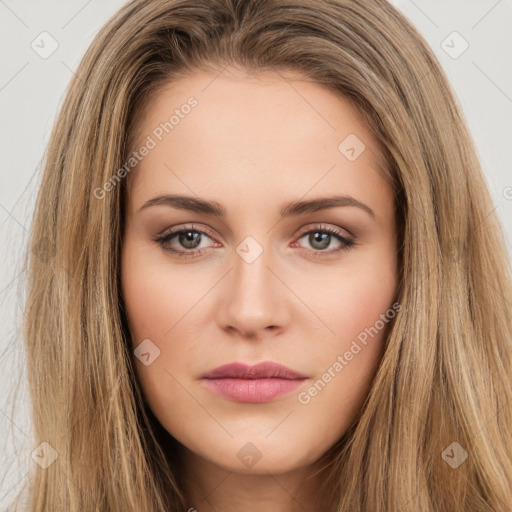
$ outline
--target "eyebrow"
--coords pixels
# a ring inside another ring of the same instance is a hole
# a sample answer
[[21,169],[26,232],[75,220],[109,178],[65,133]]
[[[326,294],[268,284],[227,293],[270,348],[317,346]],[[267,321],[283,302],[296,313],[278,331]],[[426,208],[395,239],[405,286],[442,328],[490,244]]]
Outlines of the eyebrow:
[[[350,196],[345,195],[322,197],[310,200],[301,200],[292,202],[281,208],[281,218],[302,215],[336,207],[357,207],[369,214],[372,218],[376,217],[375,213],[370,207]],[[150,207],[164,205],[188,211],[219,217],[226,217],[227,211],[220,203],[189,196],[164,194],[153,198],[144,203],[139,210],[140,211]]]

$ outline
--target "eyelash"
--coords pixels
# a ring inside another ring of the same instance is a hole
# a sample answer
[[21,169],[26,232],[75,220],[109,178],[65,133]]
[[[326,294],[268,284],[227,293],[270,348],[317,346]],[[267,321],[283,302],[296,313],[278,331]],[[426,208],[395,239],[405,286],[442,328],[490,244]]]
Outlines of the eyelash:
[[[356,237],[349,238],[342,235],[337,229],[324,225],[320,225],[316,227],[300,234],[298,240],[312,233],[325,233],[335,237],[342,244],[338,249],[330,250],[311,250],[316,257],[322,257],[325,255],[330,255],[348,250],[356,244]],[[197,250],[186,250],[182,251],[171,248],[167,245],[176,235],[189,232],[199,233],[213,239],[213,236],[206,230],[195,229],[193,225],[189,227],[184,227],[180,229],[170,231],[164,235],[152,239],[159,244],[167,251],[172,253],[178,257],[192,257],[204,253],[205,248]]]

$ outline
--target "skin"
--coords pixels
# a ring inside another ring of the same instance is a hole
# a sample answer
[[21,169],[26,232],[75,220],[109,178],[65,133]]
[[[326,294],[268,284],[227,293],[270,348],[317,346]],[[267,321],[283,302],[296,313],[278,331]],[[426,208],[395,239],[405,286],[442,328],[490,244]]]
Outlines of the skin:
[[[164,428],[182,444],[187,501],[199,512],[325,510],[317,489],[323,477],[319,460],[357,418],[383,354],[387,326],[371,339],[306,405],[298,400],[299,393],[309,389],[349,348],[360,333],[376,323],[395,301],[398,273],[394,194],[379,166],[384,165],[377,142],[357,110],[346,99],[296,73],[269,72],[252,75],[229,67],[221,74],[200,71],[174,81],[161,90],[140,118],[136,138],[141,142],[192,95],[199,104],[144,157],[130,176],[122,254],[122,289],[134,350],[146,338],[161,352],[148,366],[136,359],[138,377],[148,404]],[[204,386],[199,375],[234,360],[250,364],[271,360],[309,376],[297,390],[262,404],[240,403],[214,393]],[[334,195],[348,195],[370,207],[375,216],[356,206],[340,206],[281,219],[280,210],[287,203]],[[218,202],[227,210],[224,219],[163,204],[140,209],[149,199],[162,194],[180,194]],[[195,230],[205,231],[198,249],[176,236],[166,245],[182,251],[204,250],[202,254],[180,259],[153,239],[172,228],[190,228],[193,222]],[[367,148],[352,162],[337,147],[350,134],[355,134]],[[332,236],[322,252],[322,226],[336,228],[343,237],[356,237],[357,245],[332,253],[344,244]],[[264,250],[251,264],[244,260],[236,249],[248,235]],[[242,462],[237,453],[250,441],[262,457],[250,467]],[[320,231],[316,239],[306,233]]]

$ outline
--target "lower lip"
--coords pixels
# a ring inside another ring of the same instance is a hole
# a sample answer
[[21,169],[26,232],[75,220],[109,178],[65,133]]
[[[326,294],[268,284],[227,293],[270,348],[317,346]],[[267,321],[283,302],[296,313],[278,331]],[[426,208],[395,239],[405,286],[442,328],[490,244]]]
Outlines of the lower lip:
[[203,379],[209,389],[218,394],[222,395],[235,401],[243,402],[258,403],[267,402],[277,397],[293,391],[303,383],[305,379],[262,378],[258,379],[224,378],[219,378],[215,379]]

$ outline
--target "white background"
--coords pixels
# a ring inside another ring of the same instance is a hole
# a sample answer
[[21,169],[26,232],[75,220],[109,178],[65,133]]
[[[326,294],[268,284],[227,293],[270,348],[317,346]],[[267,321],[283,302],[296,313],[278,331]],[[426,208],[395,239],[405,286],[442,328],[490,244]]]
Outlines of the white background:
[[[23,302],[23,277],[21,261],[41,172],[41,161],[53,121],[63,98],[63,92],[84,52],[101,26],[124,2],[117,0],[47,0],[43,2],[20,0],[0,0],[1,67],[0,72],[0,304],[0,487],[0,510],[5,510],[8,501],[23,482],[32,461],[29,454],[35,447],[31,442],[28,399],[24,378],[22,342],[20,331]],[[394,4],[413,22],[430,44],[446,72],[459,100],[474,138],[498,215],[504,227],[508,250],[512,254],[512,36],[512,0],[395,0]],[[49,57],[43,60],[30,46],[45,30],[58,42],[58,49]],[[453,45],[452,53],[461,49],[462,40],[451,35],[455,30],[470,46],[456,59],[445,51],[445,44]],[[13,395],[16,388],[20,394]]]

